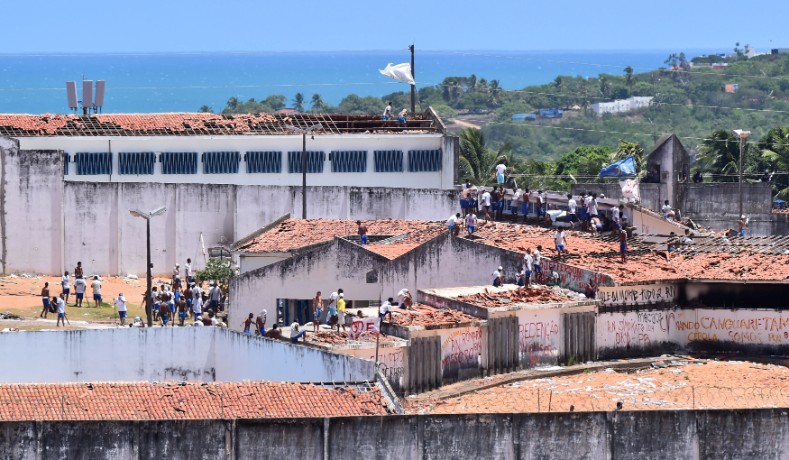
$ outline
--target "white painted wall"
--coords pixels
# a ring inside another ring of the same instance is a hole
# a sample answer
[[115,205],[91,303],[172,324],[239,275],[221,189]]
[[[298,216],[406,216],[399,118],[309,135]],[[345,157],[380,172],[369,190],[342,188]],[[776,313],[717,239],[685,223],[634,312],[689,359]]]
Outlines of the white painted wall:
[[[28,137],[19,138],[21,149],[60,150],[70,154],[72,159],[66,181],[106,182],[149,182],[172,183],[260,185],[296,186],[302,183],[302,174],[288,173],[287,151],[302,151],[302,135],[244,135],[240,136],[168,136]],[[308,184],[315,186],[338,186],[351,185],[365,187],[422,188],[452,189],[454,180],[455,156],[451,142],[446,142],[441,134],[355,134],[351,135],[316,135],[314,139],[307,138],[307,151],[325,151],[324,173],[308,174]],[[157,161],[154,166],[154,175],[119,175],[118,152],[198,152],[198,173],[191,175],[165,175],[161,173],[161,163]],[[73,156],[78,152],[109,152],[113,152],[113,175],[77,175]],[[238,151],[241,156],[238,174],[203,174],[201,153],[217,151]],[[283,151],[281,174],[247,174],[244,154],[249,151]],[[330,151],[349,151],[354,150],[367,151],[367,173],[331,173]],[[409,173],[407,159],[409,150],[429,150],[443,149],[441,171]],[[402,150],[404,157],[404,173],[385,173],[375,172],[373,150]]]
[[460,327],[435,329],[416,331],[412,331],[411,337],[422,337],[439,336],[441,343],[441,361],[442,371],[445,376],[449,373],[457,374],[457,369],[479,368],[481,363],[482,341],[482,334],[479,326],[469,326],[465,327]]
[[308,382],[357,381],[369,379],[372,374],[373,363],[284,342],[247,336],[218,328],[185,327],[181,328],[122,328],[98,330],[0,333],[0,349],[21,351],[17,353],[6,353],[3,361],[5,369],[0,378],[2,383],[39,383],[117,381],[235,381],[252,380]]

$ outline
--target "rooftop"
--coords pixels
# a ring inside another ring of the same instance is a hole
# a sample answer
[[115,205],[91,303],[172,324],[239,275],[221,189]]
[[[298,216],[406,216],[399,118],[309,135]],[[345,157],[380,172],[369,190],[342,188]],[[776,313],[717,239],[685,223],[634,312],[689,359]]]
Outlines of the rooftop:
[[481,292],[456,296],[456,300],[485,308],[492,308],[532,304],[566,303],[567,302],[578,301],[578,297],[572,297],[565,295],[559,289],[553,289],[540,285],[534,285],[531,287],[516,287],[509,289],[511,285],[506,285],[502,288],[486,288]]
[[399,309],[393,310],[395,314],[392,317],[392,323],[396,325],[407,327],[425,327],[449,325],[477,322],[480,319],[457,310],[435,308],[427,305],[419,304],[414,304],[411,311]]
[[[353,241],[357,241],[357,225],[355,220],[323,219],[287,219],[240,246],[236,250],[249,253],[290,252],[312,245],[330,241],[336,237],[353,237]],[[377,240],[372,239],[365,247],[369,250],[391,259],[398,257],[439,235],[446,230],[444,223],[419,221],[407,221],[394,219],[366,220],[361,222],[367,227],[369,236],[383,235],[388,238]]]
[[105,114],[84,116],[59,114],[30,115],[26,114],[0,114],[0,136],[15,137],[68,136],[179,136],[202,135],[293,135],[294,131],[287,129],[286,126],[307,127],[320,123],[323,127],[314,133],[327,134],[423,134],[440,132],[431,116],[415,113],[405,126],[395,121],[382,121],[379,116],[367,115],[349,115],[302,113],[280,114],[246,114],[226,115],[207,113],[155,113],[151,114]]
[[236,383],[171,384],[167,383],[91,383],[69,384],[0,384],[0,419],[7,421],[91,420],[173,420],[196,419],[238,419],[382,415],[387,413],[377,387],[327,387],[308,384],[260,382]]
[[[686,279],[752,280],[773,281],[789,279],[789,238],[781,236],[725,239],[719,238],[697,237],[696,244],[682,248],[669,259],[666,258],[667,237],[652,239],[645,236],[638,236],[628,240],[628,260],[626,264],[620,263],[618,239],[608,234],[597,236],[588,233],[565,230],[568,254],[561,257],[560,262],[610,275],[617,283],[629,283],[643,281]],[[553,236],[557,230],[498,222],[480,226],[475,235],[481,243],[523,253],[528,248],[534,248],[539,244],[543,246],[542,255],[553,259],[556,255]]]

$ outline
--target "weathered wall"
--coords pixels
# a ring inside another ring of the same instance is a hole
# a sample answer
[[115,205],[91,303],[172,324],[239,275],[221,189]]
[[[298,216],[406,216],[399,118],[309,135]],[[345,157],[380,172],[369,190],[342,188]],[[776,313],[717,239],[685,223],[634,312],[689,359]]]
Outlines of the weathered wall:
[[[151,220],[152,262],[156,273],[169,273],[176,262],[183,264],[190,257],[196,270],[204,266],[200,238],[201,232],[206,247],[226,246],[288,213],[301,217],[301,188],[278,186],[199,184],[66,182],[63,190],[64,228],[62,245],[65,256],[65,269],[70,269],[82,260],[87,273],[118,274],[145,272],[145,221],[128,213],[132,209],[151,210],[163,205],[168,212]],[[384,218],[430,220],[448,215],[456,209],[455,192],[450,191],[415,189],[368,189],[353,187],[308,187],[308,218],[372,219]],[[42,268],[32,267],[35,272],[54,273],[61,271],[46,271]],[[55,265],[50,259],[46,259],[48,270]],[[59,244],[56,237],[53,245]]]
[[645,354],[680,348],[691,350],[738,350],[747,352],[784,353],[789,349],[789,312],[771,309],[707,309],[703,308],[685,309],[651,309],[638,311],[599,313],[597,327],[597,345],[601,356],[626,356],[630,354]]
[[[335,354],[278,341],[253,337],[214,327],[189,327],[185,328],[123,328],[99,330],[28,332],[0,334],[0,350],[24,350],[24,353],[7,353],[4,363],[7,367],[0,377],[0,383],[84,382],[95,381],[234,381],[251,380],[315,382],[334,381],[361,381],[370,379],[373,372],[373,363],[347,356]],[[162,353],[161,350],[176,350],[176,353]],[[256,361],[266,365],[253,365]]]
[[62,240],[64,211],[61,198],[63,190],[62,174],[63,162],[61,153],[56,151],[31,151],[20,153],[16,141],[6,138],[0,138],[0,239],[0,268],[3,273],[16,272],[43,272],[55,274],[60,272],[63,264]]
[[781,458],[789,448],[789,420],[784,409],[751,409],[753,410],[596,412],[580,413],[438,415],[223,421],[113,422],[3,422],[0,426],[0,448],[9,458],[34,459],[82,458],[101,459],[193,458],[202,459],[255,458],[262,459],[290,458],[297,459],[446,459],[469,458],[524,459],[538,458],[573,459],[633,459],[656,458],[688,459],[701,458]]

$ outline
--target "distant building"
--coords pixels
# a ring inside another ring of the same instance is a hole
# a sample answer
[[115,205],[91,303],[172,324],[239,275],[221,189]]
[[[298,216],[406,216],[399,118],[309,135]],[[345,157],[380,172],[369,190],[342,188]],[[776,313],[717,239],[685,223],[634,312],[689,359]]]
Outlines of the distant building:
[[592,111],[599,116],[607,113],[626,113],[635,110],[648,107],[654,97],[631,97],[627,99],[617,100],[610,102],[605,102],[595,103],[591,105]]
[[739,84],[733,83],[735,84],[726,84],[725,87],[725,92],[728,93],[735,93],[737,92],[739,88]]

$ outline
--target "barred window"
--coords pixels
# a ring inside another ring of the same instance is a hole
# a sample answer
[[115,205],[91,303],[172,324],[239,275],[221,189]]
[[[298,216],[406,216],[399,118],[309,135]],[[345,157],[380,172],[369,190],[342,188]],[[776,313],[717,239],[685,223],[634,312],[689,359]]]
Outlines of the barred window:
[[197,152],[162,152],[160,155],[160,161],[162,165],[162,174],[197,174]]
[[374,151],[374,156],[375,172],[403,172],[403,152],[399,150],[387,150],[385,151]]
[[[324,168],[325,154],[323,151],[307,151],[307,173],[322,173]],[[302,152],[300,151],[288,152],[288,173],[302,173]]]
[[435,150],[412,150],[408,151],[408,168],[409,172],[441,171],[442,156],[442,152],[439,148]]
[[151,152],[119,152],[119,174],[124,175],[150,175],[154,174],[154,165],[156,158],[155,153]]
[[202,154],[203,168],[203,174],[233,174],[238,173],[240,161],[240,153],[236,151],[223,151],[221,152],[206,152]]
[[78,152],[75,156],[75,161],[77,165],[77,175],[97,175],[112,174],[112,156],[110,152]]
[[330,159],[332,167],[332,172],[366,172],[367,168],[367,151],[332,151],[330,154]]
[[250,151],[245,154],[245,158],[247,173],[281,173],[282,169],[282,152],[278,151]]

